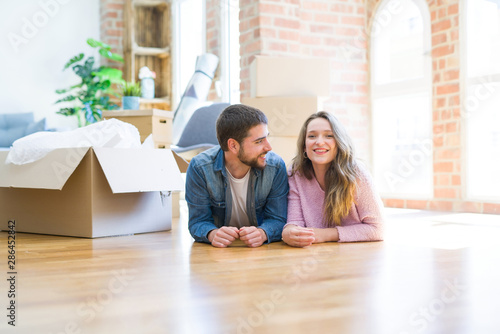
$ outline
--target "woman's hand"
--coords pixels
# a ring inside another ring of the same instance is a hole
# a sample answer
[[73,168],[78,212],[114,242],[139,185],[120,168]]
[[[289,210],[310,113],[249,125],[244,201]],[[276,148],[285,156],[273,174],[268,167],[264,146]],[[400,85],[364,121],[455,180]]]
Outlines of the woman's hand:
[[282,238],[284,242],[291,246],[296,247],[303,247],[310,246],[315,240],[315,233],[313,229],[296,226],[291,224],[285,227],[282,233]]
[[339,236],[338,231],[336,228],[312,228],[312,229],[314,233],[315,239],[313,243],[322,243],[326,242],[337,241],[339,240]]

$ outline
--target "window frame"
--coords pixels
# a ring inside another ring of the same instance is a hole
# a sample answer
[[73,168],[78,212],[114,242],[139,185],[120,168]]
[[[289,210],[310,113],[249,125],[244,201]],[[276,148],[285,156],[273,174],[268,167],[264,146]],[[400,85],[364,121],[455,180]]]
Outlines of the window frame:
[[[433,132],[433,86],[432,77],[433,73],[431,52],[432,48],[432,36],[430,10],[427,3],[423,0],[409,0],[418,8],[422,17],[423,29],[424,51],[424,66],[426,70],[423,78],[410,79],[384,84],[375,84],[374,71],[374,62],[373,51],[377,36],[373,34],[370,37],[370,74],[371,96],[370,100],[371,112],[372,140],[372,165],[376,173],[375,161],[376,143],[375,137],[377,132],[374,109],[374,103],[377,99],[394,97],[396,99],[406,95],[428,94],[429,98],[429,105],[428,109],[430,120],[428,130],[430,134],[429,140],[432,140]],[[389,191],[380,191],[381,195],[386,198],[425,200],[429,200],[433,198],[434,194],[433,157],[433,147],[430,153],[431,175],[428,181],[428,191],[424,194],[411,193],[405,194]],[[379,11],[388,7],[390,0],[382,0],[375,9],[371,25],[373,31]]]
[[487,202],[500,203],[500,196],[496,196],[475,195],[471,194],[471,185],[472,181],[470,176],[471,170],[469,155],[470,147],[468,140],[472,132],[469,112],[467,109],[467,103],[469,88],[475,85],[485,83],[496,83],[500,84],[500,72],[492,74],[487,74],[480,76],[469,77],[468,58],[468,39],[467,37],[469,25],[467,11],[470,0],[461,0],[459,4],[461,9],[459,19],[463,23],[460,27],[459,34],[462,36],[460,46],[460,90],[461,110],[460,125],[463,130],[460,137],[462,150],[462,154],[460,162],[462,166],[460,176],[462,180],[465,180],[462,185],[462,198],[467,201],[476,202]]
[[[240,102],[240,90],[239,88],[237,96],[233,96],[232,85],[233,85],[231,75],[234,71],[238,71],[238,76],[240,79],[241,64],[237,69],[233,69],[231,65],[231,49],[234,47],[231,43],[231,34],[235,32],[231,32],[231,8],[236,2],[237,6],[238,16],[240,11],[239,0],[225,0],[221,2],[220,10],[221,22],[220,36],[221,44],[221,49],[220,64],[221,68],[220,89],[220,96],[222,101],[234,104]],[[241,61],[239,38],[240,33],[238,28],[237,35],[238,33],[238,55]],[[238,88],[241,81],[241,78],[238,83]]]

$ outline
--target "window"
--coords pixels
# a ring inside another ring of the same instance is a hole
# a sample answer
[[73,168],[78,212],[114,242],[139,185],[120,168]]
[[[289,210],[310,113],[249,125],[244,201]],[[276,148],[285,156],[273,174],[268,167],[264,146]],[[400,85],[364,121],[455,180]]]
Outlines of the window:
[[222,43],[221,48],[221,57],[220,61],[221,69],[220,94],[223,101],[233,104],[240,102],[240,55],[239,32],[239,0],[225,0],[220,2],[221,10],[221,39]]
[[472,199],[500,201],[500,194],[499,190],[500,184],[500,121],[500,1],[492,0],[470,0],[465,3],[466,28],[465,59],[465,97],[462,112],[466,126],[466,166],[467,196]]
[[429,10],[424,0],[386,0],[381,3],[375,15],[372,27],[371,42],[371,68],[374,176],[383,197],[406,198],[432,198],[432,192],[432,100],[431,62],[430,53],[431,43]]
[[205,52],[205,44],[206,40],[205,33],[205,1],[201,0],[176,0],[174,3],[174,13],[173,17],[174,23],[174,39],[173,43],[174,53],[174,65],[173,106],[176,107],[195,70],[196,61],[197,57]]

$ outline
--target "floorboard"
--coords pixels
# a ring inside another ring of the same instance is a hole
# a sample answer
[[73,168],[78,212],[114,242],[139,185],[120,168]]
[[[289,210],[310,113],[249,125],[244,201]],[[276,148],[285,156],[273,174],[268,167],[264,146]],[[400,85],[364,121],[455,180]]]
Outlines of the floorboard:
[[217,249],[205,244],[194,243],[188,233],[184,206],[180,220],[175,220],[172,231],[110,238],[86,239],[17,233],[16,328],[8,325],[8,303],[7,232],[0,233],[0,261],[4,277],[0,285],[1,333],[287,333],[373,333],[377,334],[436,333],[500,333],[500,285],[500,216],[387,209],[387,238],[384,242],[361,243],[333,243],[314,245],[304,249],[291,248],[279,242],[252,249],[239,245],[225,249]]

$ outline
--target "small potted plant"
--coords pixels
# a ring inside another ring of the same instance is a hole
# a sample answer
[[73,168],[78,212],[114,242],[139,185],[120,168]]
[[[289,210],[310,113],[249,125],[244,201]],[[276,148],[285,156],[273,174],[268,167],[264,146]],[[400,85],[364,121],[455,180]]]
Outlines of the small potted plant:
[[129,82],[125,82],[122,87],[122,108],[125,110],[138,110],[140,101],[141,91],[141,87],[139,83]]

